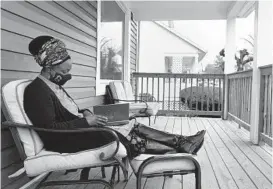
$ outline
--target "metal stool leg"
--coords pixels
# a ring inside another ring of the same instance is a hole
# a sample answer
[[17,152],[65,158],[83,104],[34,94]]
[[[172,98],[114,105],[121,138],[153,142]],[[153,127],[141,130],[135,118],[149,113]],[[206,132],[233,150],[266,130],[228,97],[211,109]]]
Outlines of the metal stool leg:
[[196,189],[201,189],[201,170],[197,168],[195,174]]
[[136,184],[137,185],[136,189],[141,189],[141,175],[139,174],[137,175]]

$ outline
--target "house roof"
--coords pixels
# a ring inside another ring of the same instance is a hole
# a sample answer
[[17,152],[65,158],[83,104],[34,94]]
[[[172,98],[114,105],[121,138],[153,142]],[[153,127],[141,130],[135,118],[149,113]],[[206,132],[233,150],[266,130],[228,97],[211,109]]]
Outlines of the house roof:
[[198,52],[199,56],[199,62],[203,59],[207,52],[207,50],[206,50],[184,36],[183,36],[178,32],[174,29],[172,28],[170,28],[166,25],[160,22],[156,21],[154,21],[154,23],[167,31],[171,34],[177,37],[181,40],[188,43],[190,45],[197,49],[198,49],[199,53]]

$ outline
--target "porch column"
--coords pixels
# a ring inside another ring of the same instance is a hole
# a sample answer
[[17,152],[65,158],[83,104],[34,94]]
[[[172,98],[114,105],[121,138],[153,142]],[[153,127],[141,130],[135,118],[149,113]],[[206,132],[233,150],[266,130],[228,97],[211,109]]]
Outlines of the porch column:
[[[236,51],[236,17],[230,17],[227,19],[226,32],[226,36],[225,55],[225,65],[224,70],[225,74],[228,74],[234,72],[234,67],[236,64],[235,58],[234,58]],[[224,106],[224,110],[223,119],[227,119],[228,113],[228,81],[226,76],[225,79],[225,83]]]
[[254,28],[254,52],[253,73],[252,84],[251,119],[250,135],[250,139],[253,144],[259,144],[259,135],[260,131],[259,118],[260,88],[260,71],[258,67],[264,62],[268,62],[268,64],[273,63],[273,58],[272,54],[273,46],[272,42],[273,40],[273,14],[272,1],[257,1],[255,5],[255,21]]

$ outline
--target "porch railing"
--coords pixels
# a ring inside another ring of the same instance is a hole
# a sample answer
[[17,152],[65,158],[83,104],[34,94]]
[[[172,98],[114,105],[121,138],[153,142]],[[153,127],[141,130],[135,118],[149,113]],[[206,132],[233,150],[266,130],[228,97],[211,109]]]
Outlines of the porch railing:
[[160,103],[159,115],[187,115],[220,116],[222,115],[223,106],[223,102],[224,74],[180,74],[158,73],[132,73],[132,83],[135,93],[136,99],[142,99],[148,101],[155,101]]
[[228,81],[228,114],[243,126],[247,129],[249,130],[250,125],[251,103],[251,99],[252,77],[252,70],[247,70],[249,71],[238,72],[230,74],[227,75]]
[[[251,102],[252,74],[252,70],[248,70],[248,71],[232,73],[227,75],[228,83],[228,113],[229,117],[237,122],[241,126],[242,126],[248,130],[250,130],[251,112]],[[272,65],[267,65],[269,66],[260,67],[261,78],[260,79],[260,100],[259,117],[260,115],[259,121],[259,125],[260,139],[270,145],[272,145]]]
[[260,139],[268,143],[272,143],[272,81],[272,65],[268,65],[270,66],[265,66],[260,68],[261,76],[261,83],[260,88],[261,86],[260,97],[260,119],[259,117],[260,123]]

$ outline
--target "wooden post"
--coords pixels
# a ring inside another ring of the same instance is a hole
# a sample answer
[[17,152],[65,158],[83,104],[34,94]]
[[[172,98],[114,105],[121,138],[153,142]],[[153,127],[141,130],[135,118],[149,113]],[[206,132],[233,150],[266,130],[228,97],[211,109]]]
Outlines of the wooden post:
[[261,76],[260,71],[258,67],[266,62],[271,63],[273,62],[272,52],[273,46],[272,42],[273,40],[273,30],[272,25],[273,21],[272,8],[272,1],[257,1],[255,5],[255,23],[254,28],[255,26],[254,35],[254,51],[253,74],[252,86],[251,109],[251,120],[250,135],[250,139],[253,144],[259,144],[259,120],[260,114],[259,109],[260,97],[260,82]]
[[[226,60],[225,61],[225,74],[231,73],[235,71],[233,65],[236,65],[235,58],[234,58],[236,51],[236,17],[229,17],[227,20],[226,40],[225,53]],[[227,119],[228,115],[228,93],[229,95],[228,86],[228,79],[225,75],[224,83],[223,87],[225,87],[224,90],[224,113],[223,119]]]

